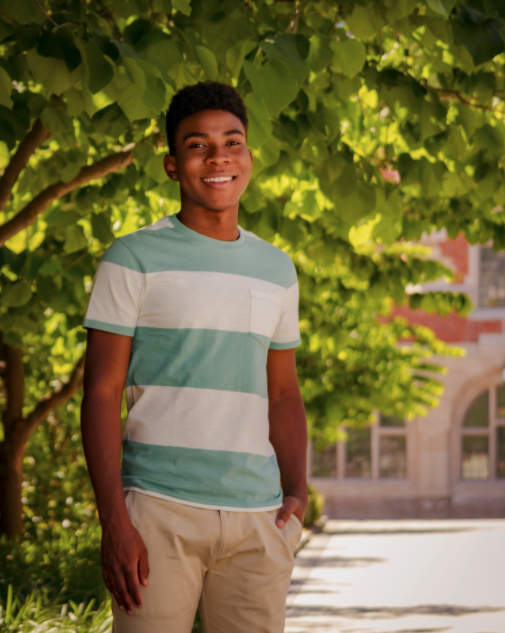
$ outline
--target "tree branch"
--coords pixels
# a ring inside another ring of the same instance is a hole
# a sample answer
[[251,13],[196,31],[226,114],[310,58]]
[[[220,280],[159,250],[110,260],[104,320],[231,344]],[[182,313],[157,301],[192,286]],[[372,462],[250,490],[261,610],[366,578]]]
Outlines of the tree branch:
[[38,0],[35,0],[35,2],[40,10],[44,15],[51,23],[57,27],[61,26],[60,25],[54,21],[51,17],[43,8],[40,4]]
[[20,143],[14,155],[5,169],[4,173],[0,178],[0,212],[5,208],[9,199],[13,188],[21,172],[26,165],[29,159],[45,140],[50,137],[50,132],[44,127],[38,118],[33,126]]
[[24,391],[25,381],[24,366],[22,358],[23,353],[21,348],[15,347],[4,343],[2,352],[2,356],[5,363],[5,371],[3,379],[6,395],[6,401],[2,417],[2,421],[4,428],[4,433],[7,437],[18,422],[22,420],[22,412],[24,400]]
[[20,231],[34,223],[37,218],[51,203],[77,188],[93,180],[101,178],[130,164],[134,158],[131,152],[121,152],[105,158],[91,165],[83,167],[77,176],[68,183],[60,181],[51,185],[41,192],[13,217],[0,227],[0,248],[10,238]]
[[24,432],[27,439],[36,428],[48,415],[53,410],[59,407],[74,395],[81,388],[82,384],[84,370],[85,356],[84,354],[76,364],[73,371],[69,382],[39,402],[31,413],[23,421]]
[[445,100],[459,101],[460,102],[471,107],[484,110],[496,112],[503,114],[505,114],[505,110],[484,104],[481,104],[464,97],[459,91],[453,89],[439,88],[434,88],[439,94],[439,98]]

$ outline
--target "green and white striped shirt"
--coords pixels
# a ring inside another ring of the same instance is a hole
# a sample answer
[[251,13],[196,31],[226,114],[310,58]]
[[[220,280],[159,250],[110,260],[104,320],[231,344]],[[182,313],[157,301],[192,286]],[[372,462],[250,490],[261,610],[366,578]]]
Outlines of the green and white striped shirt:
[[269,434],[266,364],[268,349],[288,349],[300,345],[298,322],[298,285],[294,265],[286,253],[239,227],[240,238],[232,242],[213,239],[187,228],[174,215],[118,239],[105,252],[97,271],[84,326],[133,337],[126,387],[128,413],[123,434],[122,487],[199,507],[243,511],[275,509],[281,506],[280,474]]

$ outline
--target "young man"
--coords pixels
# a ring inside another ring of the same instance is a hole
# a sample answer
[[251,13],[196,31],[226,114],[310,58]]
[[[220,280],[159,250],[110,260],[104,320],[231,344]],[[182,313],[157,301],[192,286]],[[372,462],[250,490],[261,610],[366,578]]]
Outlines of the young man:
[[[184,88],[174,96],[167,114],[167,132],[170,152],[163,163],[169,177],[180,184],[181,212],[114,241],[100,261],[84,325],[88,330],[82,421],[83,443],[102,528],[102,566],[106,586],[113,595],[114,633],[190,633],[198,605],[205,633],[279,633],[284,630],[285,601],[293,565],[293,553],[301,533],[306,502],[306,420],[296,374],[294,348],[300,344],[298,325],[298,287],[294,265],[284,252],[237,226],[238,207],[251,175],[253,157],[246,145],[247,115],[243,100],[232,87],[211,81]],[[125,383],[129,413],[122,433],[120,411]],[[120,471],[121,442],[124,457]]]

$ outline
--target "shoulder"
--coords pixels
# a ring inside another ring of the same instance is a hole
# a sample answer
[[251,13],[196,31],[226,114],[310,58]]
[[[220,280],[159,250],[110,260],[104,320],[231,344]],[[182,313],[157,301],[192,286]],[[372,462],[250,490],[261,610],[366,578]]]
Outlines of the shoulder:
[[168,216],[158,221],[128,234],[117,238],[107,249],[101,259],[101,261],[106,261],[120,265],[133,270],[143,271],[142,261],[145,259],[145,255],[154,247],[161,231],[166,239],[166,233],[163,229],[174,229],[173,225]]
[[260,238],[253,233],[242,229],[248,241],[249,248],[253,250],[256,256],[263,264],[268,266],[272,271],[276,271],[276,275],[282,278],[284,287],[288,287],[296,283],[297,279],[296,269],[290,256],[278,247]]

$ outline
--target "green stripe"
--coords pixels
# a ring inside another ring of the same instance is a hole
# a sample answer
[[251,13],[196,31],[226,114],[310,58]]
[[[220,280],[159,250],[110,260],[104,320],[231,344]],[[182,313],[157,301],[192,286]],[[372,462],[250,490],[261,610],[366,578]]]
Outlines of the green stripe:
[[215,451],[145,444],[129,440],[123,440],[122,483],[124,487],[136,487],[191,502],[223,507],[244,508],[261,508],[275,505],[281,502],[282,496],[279,471],[275,455],[268,457],[246,453],[226,451]]
[[158,230],[140,230],[117,239],[107,250],[101,260],[111,262],[139,272],[148,273],[179,270],[224,273],[240,275],[273,283],[285,288],[291,287],[296,281],[296,272],[290,257],[278,248],[246,235],[246,244],[244,248],[230,249],[220,249],[192,240],[182,233],[174,229],[163,228]]
[[131,250],[125,244],[122,238],[118,238],[110,245],[103,255],[100,261],[110,262],[138,272],[145,272],[142,267],[140,262],[133,254]]
[[133,336],[135,332],[135,327],[127,327],[119,325],[111,324],[103,322],[96,320],[85,318],[83,324],[83,328],[92,328],[123,335],[128,336]]
[[127,385],[150,385],[180,387],[190,387],[231,391],[256,394],[267,399],[266,361],[268,350],[266,345],[250,334],[206,329],[172,329],[137,327],[132,344],[132,354],[128,372]]
[[284,343],[279,343],[271,342],[269,346],[272,349],[278,350],[282,350],[294,348],[300,345],[302,343],[301,342],[300,338],[296,339],[296,340]]

